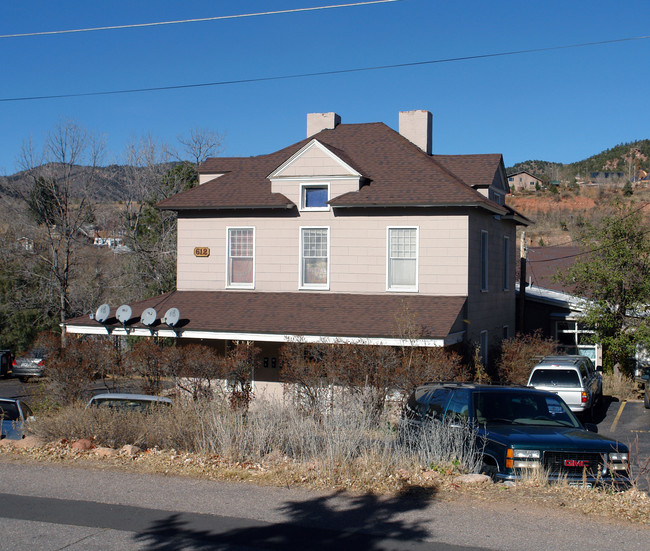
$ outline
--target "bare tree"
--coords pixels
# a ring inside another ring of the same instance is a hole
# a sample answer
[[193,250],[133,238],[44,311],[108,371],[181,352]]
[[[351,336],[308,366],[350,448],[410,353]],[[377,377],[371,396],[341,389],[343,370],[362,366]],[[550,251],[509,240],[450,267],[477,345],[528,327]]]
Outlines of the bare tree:
[[[41,229],[41,235],[46,247],[42,257],[47,269],[41,276],[48,279],[58,298],[57,313],[62,324],[72,312],[70,305],[70,282],[74,275],[77,246],[82,237],[83,226],[93,219],[93,207],[88,197],[88,186],[91,180],[96,177],[96,169],[100,163],[104,148],[102,141],[72,120],[64,120],[45,135],[42,150],[38,152],[31,138],[22,144],[19,163],[32,179],[32,186],[28,194],[23,191],[22,195],[34,220]],[[80,166],[87,166],[82,178]]]
[[176,218],[174,213],[158,211],[154,206],[161,200],[179,191],[179,189],[165,189],[165,175],[172,167],[167,145],[148,136],[133,141],[128,145],[123,162],[126,167],[124,186],[127,195],[124,202],[123,221],[126,234],[126,243],[134,253],[129,258],[128,269],[131,279],[133,294],[132,299],[137,299],[158,294],[172,289],[175,284],[176,236]]
[[173,155],[179,160],[190,160],[197,166],[209,157],[218,155],[221,151],[223,146],[224,136],[213,131],[203,128],[195,127],[189,130],[189,135],[179,135],[177,139],[183,147],[181,152],[174,152]]

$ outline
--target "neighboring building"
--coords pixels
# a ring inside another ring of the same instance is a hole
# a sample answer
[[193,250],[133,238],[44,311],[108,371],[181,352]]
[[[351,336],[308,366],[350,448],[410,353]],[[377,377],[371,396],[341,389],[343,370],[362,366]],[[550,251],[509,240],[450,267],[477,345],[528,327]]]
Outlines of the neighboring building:
[[525,171],[522,171],[508,176],[508,183],[511,189],[518,191],[534,191],[542,186],[542,180]]
[[602,366],[602,348],[600,344],[591,342],[592,330],[581,323],[580,318],[583,313],[586,299],[575,295],[572,288],[565,285],[556,279],[558,272],[568,270],[578,258],[583,257],[584,251],[577,247],[551,246],[547,247],[529,247],[527,253],[527,279],[525,292],[524,321],[523,332],[528,333],[540,330],[544,336],[556,339],[559,350],[568,354],[581,354],[590,357],[597,366]]
[[[178,212],[177,291],[132,305],[133,318],[123,327],[112,315],[103,324],[80,317],[65,324],[68,333],[155,335],[212,341],[225,348],[230,340],[256,341],[262,349],[263,362],[256,371],[257,380],[277,381],[278,350],[283,343],[296,338],[309,342],[331,341],[410,346],[445,346],[480,343],[487,359],[488,349],[515,332],[515,226],[530,222],[503,203],[509,190],[502,155],[432,155],[432,116],[426,111],[400,112],[398,133],[382,123],[342,124],[335,113],[309,114],[307,120],[307,138],[271,154],[254,157],[208,159],[199,169],[200,185],[161,202],[158,208]],[[140,313],[151,306],[160,318],[172,306],[180,311],[180,322],[171,330],[158,321],[148,327],[139,322]],[[421,329],[417,341],[411,340],[399,323],[406,316]]]

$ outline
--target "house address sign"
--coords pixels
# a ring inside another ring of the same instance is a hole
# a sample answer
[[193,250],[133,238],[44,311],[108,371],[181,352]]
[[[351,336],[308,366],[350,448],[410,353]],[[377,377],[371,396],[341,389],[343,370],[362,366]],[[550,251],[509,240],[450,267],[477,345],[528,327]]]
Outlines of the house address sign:
[[210,251],[209,247],[195,247],[194,250],[194,255],[197,257],[209,257],[210,255]]

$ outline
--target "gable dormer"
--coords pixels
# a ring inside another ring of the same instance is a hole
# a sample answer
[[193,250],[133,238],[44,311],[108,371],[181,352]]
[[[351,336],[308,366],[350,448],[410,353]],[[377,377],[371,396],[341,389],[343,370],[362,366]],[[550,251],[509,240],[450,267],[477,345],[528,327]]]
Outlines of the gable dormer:
[[332,199],[343,194],[359,190],[362,174],[343,159],[344,153],[327,146],[316,139],[312,140],[288,159],[267,177],[271,182],[271,193],[280,193],[299,206],[299,210],[303,211],[316,210],[330,210],[328,202]]

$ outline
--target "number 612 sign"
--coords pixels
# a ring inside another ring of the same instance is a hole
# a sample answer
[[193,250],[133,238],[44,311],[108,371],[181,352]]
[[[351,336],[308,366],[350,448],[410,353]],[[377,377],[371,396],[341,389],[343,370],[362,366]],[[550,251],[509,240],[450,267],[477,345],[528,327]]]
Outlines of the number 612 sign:
[[194,250],[194,255],[197,257],[209,257],[210,255],[210,249],[207,247],[195,247]]

